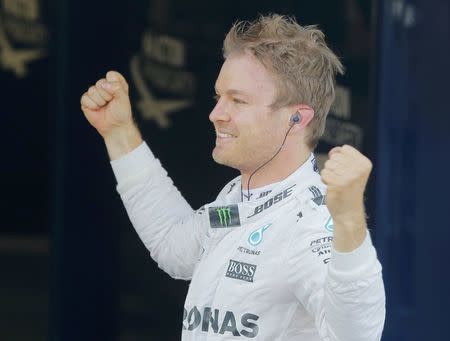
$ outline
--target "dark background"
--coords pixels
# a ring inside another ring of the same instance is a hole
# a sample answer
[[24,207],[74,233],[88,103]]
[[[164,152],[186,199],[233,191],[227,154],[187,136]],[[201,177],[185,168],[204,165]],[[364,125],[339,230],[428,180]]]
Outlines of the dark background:
[[[328,129],[316,152],[319,157],[336,144],[352,143],[372,159],[375,165],[367,193],[369,223],[383,267],[387,298],[387,317],[383,340],[447,340],[450,303],[447,247],[450,243],[448,216],[450,117],[447,107],[448,73],[449,5],[447,0],[388,1],[338,0],[302,1],[278,0],[221,1],[143,0],[117,1],[57,0],[2,0],[0,4],[0,70],[2,121],[2,155],[1,159],[2,217],[0,229],[0,341],[45,340],[180,340],[182,307],[188,283],[171,279],[157,267],[133,230],[115,188],[115,182],[103,142],[80,111],[79,100],[83,92],[110,69],[121,71],[129,82],[135,116],[146,140],[194,209],[214,199],[220,189],[237,172],[215,164],[210,156],[215,136],[208,115],[213,106],[213,86],[222,62],[221,45],[226,32],[236,19],[254,19],[258,13],[273,12],[294,15],[301,25],[318,24],[346,68],[346,75],[337,80],[342,95],[330,113]],[[154,120],[160,100],[184,102],[179,109],[162,113],[161,121]],[[138,85],[132,70],[137,70],[144,87]],[[151,92],[153,101],[142,104]],[[20,62],[27,53],[31,61]],[[349,107],[341,106],[348,99]]]

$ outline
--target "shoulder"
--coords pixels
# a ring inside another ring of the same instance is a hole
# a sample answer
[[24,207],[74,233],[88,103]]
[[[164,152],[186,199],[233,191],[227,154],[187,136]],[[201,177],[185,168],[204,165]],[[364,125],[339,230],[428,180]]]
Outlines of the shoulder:
[[332,237],[333,231],[333,223],[330,214],[326,205],[326,187],[320,180],[320,176],[304,186],[295,196],[297,208],[295,226],[290,226],[291,230],[289,234],[290,244],[295,244],[297,249],[299,245],[308,246],[316,239]]
[[299,213],[296,222],[289,227],[290,229],[285,252],[285,261],[288,267],[292,272],[289,279],[296,283],[302,282],[309,278],[322,278],[329,262],[331,258],[331,253],[333,238],[333,222],[325,202],[326,187],[320,182],[312,183],[303,190],[296,196]]

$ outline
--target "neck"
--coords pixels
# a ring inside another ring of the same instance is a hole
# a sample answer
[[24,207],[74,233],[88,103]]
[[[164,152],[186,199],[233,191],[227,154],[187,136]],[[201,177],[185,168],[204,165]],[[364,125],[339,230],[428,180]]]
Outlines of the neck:
[[[241,180],[242,188],[246,190],[266,186],[283,180],[296,171],[302,164],[306,162],[312,152],[307,148],[300,148],[300,152],[298,146],[297,148],[293,148],[281,150],[277,156],[267,164],[252,175],[253,172],[264,163],[264,162],[248,171],[241,171]],[[248,189],[248,181],[251,175],[250,185]]]

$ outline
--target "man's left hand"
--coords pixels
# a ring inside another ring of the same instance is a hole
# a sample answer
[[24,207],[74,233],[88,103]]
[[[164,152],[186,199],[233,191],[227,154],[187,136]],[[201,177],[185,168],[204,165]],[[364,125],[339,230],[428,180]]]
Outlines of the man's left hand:
[[[364,191],[372,168],[372,164],[370,160],[353,147],[347,145],[333,148],[329,153],[329,159],[325,163],[324,168],[321,173],[322,181],[327,185],[326,204],[329,211],[333,219],[335,232],[335,247],[338,243],[343,251],[350,251],[356,247],[365,235],[366,230],[366,226],[364,204]],[[355,236],[359,236],[358,241],[355,240]],[[349,243],[349,238],[353,240],[353,243]]]

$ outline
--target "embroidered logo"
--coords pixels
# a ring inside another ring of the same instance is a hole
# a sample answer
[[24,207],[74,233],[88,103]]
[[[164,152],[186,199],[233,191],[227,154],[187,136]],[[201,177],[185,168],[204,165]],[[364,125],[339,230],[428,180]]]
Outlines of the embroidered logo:
[[262,242],[263,238],[264,231],[268,229],[272,224],[269,223],[261,227],[254,231],[249,235],[248,242],[250,245],[255,246],[259,245]]
[[218,207],[209,207],[209,212],[210,224],[212,228],[225,228],[237,226],[240,226],[240,222],[238,206],[236,204],[232,205]]
[[334,228],[334,224],[331,216],[330,216],[325,225],[325,229],[331,232],[333,232]]

